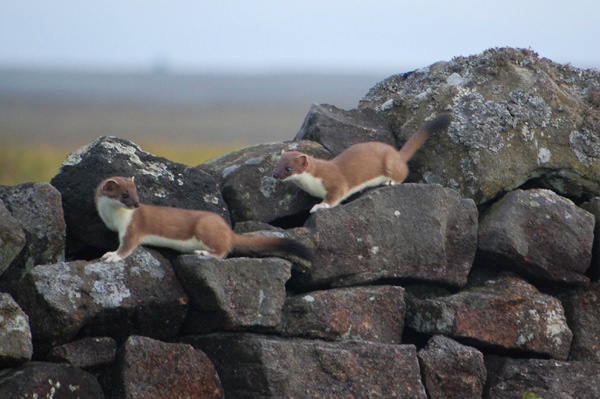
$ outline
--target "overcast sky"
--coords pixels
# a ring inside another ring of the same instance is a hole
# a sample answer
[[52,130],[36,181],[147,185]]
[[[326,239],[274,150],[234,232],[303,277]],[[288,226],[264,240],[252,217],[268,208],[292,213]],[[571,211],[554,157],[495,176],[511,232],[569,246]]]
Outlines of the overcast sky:
[[477,54],[489,48],[505,46],[531,48],[543,57],[580,67],[600,67],[600,0],[569,0],[426,1],[348,0],[341,1],[223,0],[217,1],[87,0],[83,1],[53,0],[3,0],[0,4],[0,67],[44,67],[147,70],[161,64],[175,70],[221,72],[358,72],[394,74],[429,65],[437,61]]

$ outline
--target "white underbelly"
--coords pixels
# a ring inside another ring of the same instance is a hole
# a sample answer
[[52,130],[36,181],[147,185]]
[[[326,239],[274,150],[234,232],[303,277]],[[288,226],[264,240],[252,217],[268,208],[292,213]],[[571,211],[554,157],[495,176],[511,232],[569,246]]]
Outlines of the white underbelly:
[[311,195],[318,198],[323,198],[327,195],[327,191],[324,186],[321,178],[318,178],[308,173],[302,173],[300,174],[296,174],[291,176],[285,179],[292,181],[302,189]]
[[350,189],[348,193],[344,197],[344,199],[367,188],[379,186],[387,182],[393,180],[388,177],[382,175],[362,183]]
[[181,240],[171,239],[163,237],[151,235],[147,235],[142,237],[140,241],[141,244],[149,245],[153,246],[170,248],[180,252],[187,253],[191,253],[197,250],[205,250],[212,251],[212,249],[206,246],[203,242],[196,239],[197,238],[192,238],[188,240]]

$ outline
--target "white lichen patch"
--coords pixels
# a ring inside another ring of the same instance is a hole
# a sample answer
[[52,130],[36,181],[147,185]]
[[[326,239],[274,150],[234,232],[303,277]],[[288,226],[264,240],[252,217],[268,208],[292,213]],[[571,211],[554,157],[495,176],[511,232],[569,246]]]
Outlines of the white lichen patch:
[[548,163],[550,160],[552,155],[550,150],[543,147],[539,149],[537,157],[538,165],[542,165]]
[[37,291],[44,297],[46,301],[61,312],[69,313],[76,309],[82,297],[81,289],[84,285],[84,281],[79,276],[71,274],[71,266],[67,263],[62,262],[57,264],[40,266],[33,269],[31,273],[35,274],[36,278],[35,286]]
[[107,308],[115,308],[120,306],[125,299],[130,297],[131,293],[125,282],[125,262],[120,262],[111,264],[99,262],[88,264],[85,268],[85,275],[92,275],[96,279],[93,284],[90,294],[93,301],[98,305]]
[[268,176],[266,176],[261,179],[261,183],[260,190],[264,197],[269,199],[274,192],[276,188],[277,184],[277,180],[275,178]]
[[89,150],[98,140],[94,141],[96,142],[91,143],[80,148],[72,152],[68,155],[63,163],[63,166],[73,166],[78,164],[82,161],[84,156]]
[[175,177],[168,169],[166,164],[162,162],[156,162],[150,161],[142,162],[137,153],[142,151],[140,147],[132,143],[128,143],[127,146],[112,142],[105,141],[100,144],[106,149],[127,155],[129,159],[131,166],[135,166],[139,171],[140,173],[158,178],[159,177],[166,177],[171,181],[175,181]]
[[135,251],[130,255],[131,259],[131,263],[136,266],[133,266],[129,269],[132,275],[140,276],[143,275],[147,276],[155,280],[162,280],[166,275],[165,271],[162,266],[159,260],[152,256],[149,252],[143,251]]

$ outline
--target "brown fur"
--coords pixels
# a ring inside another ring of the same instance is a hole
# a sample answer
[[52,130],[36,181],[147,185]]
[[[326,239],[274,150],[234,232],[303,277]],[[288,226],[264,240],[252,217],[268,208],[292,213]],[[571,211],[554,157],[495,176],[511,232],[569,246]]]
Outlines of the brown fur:
[[281,249],[307,259],[311,257],[310,251],[301,244],[291,239],[261,236],[243,236],[235,233],[220,215],[213,212],[140,204],[133,178],[112,177],[101,182],[96,191],[96,205],[100,216],[109,229],[119,232],[120,245],[117,251],[105,253],[103,259],[110,262],[115,262],[125,258],[140,244],[145,244],[168,247],[183,252],[194,252],[202,255],[223,258],[235,247],[248,248],[266,248]]
[[378,142],[368,142],[353,145],[331,160],[318,159],[297,151],[283,152],[273,172],[273,177],[283,180],[291,180],[310,194],[324,199],[322,203],[314,206],[311,212],[321,209],[335,206],[350,195],[367,187],[371,187],[382,184],[398,184],[405,180],[409,171],[407,163],[429,136],[449,125],[451,118],[447,115],[441,115],[427,123],[406,142],[399,151],[387,144]]

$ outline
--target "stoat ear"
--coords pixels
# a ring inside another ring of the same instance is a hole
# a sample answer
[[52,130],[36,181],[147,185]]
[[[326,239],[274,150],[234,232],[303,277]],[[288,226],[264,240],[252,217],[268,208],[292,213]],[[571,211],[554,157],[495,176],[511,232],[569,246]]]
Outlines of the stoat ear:
[[308,164],[308,159],[307,155],[303,154],[299,155],[298,155],[297,159],[299,160],[301,166],[307,166]]
[[285,150],[282,149],[280,155],[283,155],[285,151]]
[[129,179],[133,182],[134,182],[135,176],[133,176]]
[[119,183],[114,179],[107,179],[103,185],[102,190],[105,191],[111,191],[115,189],[119,186]]

